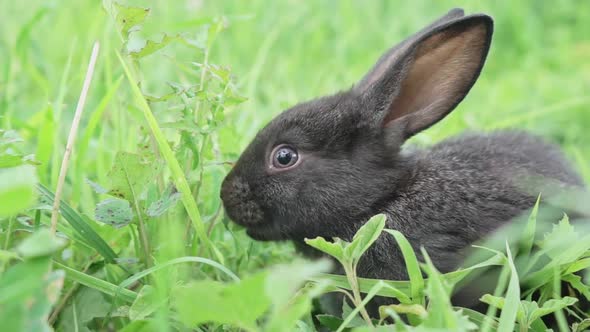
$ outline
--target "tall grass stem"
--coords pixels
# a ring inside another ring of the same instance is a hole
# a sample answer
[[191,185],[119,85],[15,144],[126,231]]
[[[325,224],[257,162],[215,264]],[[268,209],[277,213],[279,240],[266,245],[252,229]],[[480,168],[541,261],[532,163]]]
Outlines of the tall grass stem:
[[51,233],[55,234],[57,226],[59,209],[64,184],[71,155],[74,145],[77,132],[84,107],[97,60],[100,47],[98,40],[93,47],[82,90],[76,108],[69,134],[67,143],[60,170],[51,217]]

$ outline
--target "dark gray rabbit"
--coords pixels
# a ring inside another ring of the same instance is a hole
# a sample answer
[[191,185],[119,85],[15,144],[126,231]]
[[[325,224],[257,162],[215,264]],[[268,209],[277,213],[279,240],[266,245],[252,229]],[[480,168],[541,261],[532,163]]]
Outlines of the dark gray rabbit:
[[[227,214],[235,222],[246,227],[248,235],[257,240],[292,240],[305,252],[304,238],[335,237],[350,240],[360,226],[376,213],[387,214],[387,227],[401,231],[417,250],[423,245],[441,272],[447,272],[460,263],[462,250],[533,206],[540,190],[519,183],[528,178],[549,179],[560,187],[582,187],[582,181],[556,147],[534,136],[514,131],[504,131],[486,134],[467,134],[446,140],[427,149],[401,150],[403,143],[409,138],[439,121],[449,114],[466,95],[480,74],[490,46],[493,29],[492,17],[480,14],[465,16],[461,9],[454,9],[430,25],[386,52],[364,78],[349,90],[299,104],[283,112],[258,133],[224,181],[221,194]],[[405,279],[407,275],[401,253],[392,236],[382,235],[360,261],[358,276],[385,279]]]

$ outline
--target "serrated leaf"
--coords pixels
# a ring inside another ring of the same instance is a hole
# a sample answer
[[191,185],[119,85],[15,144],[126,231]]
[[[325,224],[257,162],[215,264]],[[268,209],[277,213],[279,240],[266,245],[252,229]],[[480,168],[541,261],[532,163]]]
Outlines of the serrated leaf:
[[173,36],[165,34],[160,41],[147,40],[144,46],[136,50],[132,50],[128,53],[135,59],[139,59],[150,55],[163,48],[172,42],[181,39],[180,35]]
[[114,4],[116,11],[116,20],[121,32],[123,36],[127,36],[131,29],[138,26],[142,25],[145,20],[150,12],[150,8],[146,8],[127,6],[123,5],[115,2]]
[[35,168],[29,165],[19,165],[21,166],[6,168],[0,168],[0,217],[7,217],[15,214],[33,205],[36,198],[35,184],[37,183],[37,178]]
[[571,225],[567,216],[564,216],[557,225],[553,225],[553,229],[551,233],[545,235],[544,239],[539,242],[539,246],[546,251],[547,255],[553,259],[559,255],[566,248],[572,243],[579,239],[579,234],[575,231],[573,226]]
[[152,182],[161,169],[161,163],[155,161],[152,156],[146,157],[136,154],[125,152],[117,152],[113,166],[108,175],[112,183],[109,193],[116,197],[125,199],[131,202],[138,198],[145,190],[148,184]]
[[134,215],[129,202],[126,200],[114,198],[109,198],[102,201],[96,205],[95,214],[95,219],[100,222],[119,228],[128,225],[132,220]]
[[582,280],[581,276],[572,274],[567,274],[569,275],[562,276],[562,280],[567,282],[575,289],[583,295],[589,302],[590,300],[590,286],[583,283]]
[[[566,297],[559,299],[552,299],[545,302],[542,307],[539,307],[537,302],[533,301],[520,301],[516,312],[516,316],[521,324],[525,324],[528,328],[536,320],[546,315],[553,313],[566,307],[575,304],[578,300],[571,297]],[[503,297],[499,297],[486,294],[480,300],[483,302],[500,309],[504,310],[506,301]]]
[[54,236],[48,229],[43,228],[24,239],[17,247],[17,252],[24,258],[32,258],[45,256],[49,256],[63,249],[67,243],[65,239]]
[[269,308],[271,301],[265,294],[265,286],[266,272],[262,272],[244,279],[238,283],[225,284],[217,281],[209,280],[196,281],[177,288],[173,292],[172,301],[177,311],[180,321],[189,326],[193,326],[207,322],[213,322],[223,324],[231,324],[249,330],[257,330],[257,319]]
[[343,241],[328,242],[328,241],[321,237],[317,237],[314,239],[305,239],[305,243],[316,249],[317,249],[333,257],[342,262],[344,259],[344,252]]
[[147,215],[151,217],[156,217],[161,215],[165,212],[170,208],[176,205],[176,204],[180,199],[181,194],[177,192],[171,194],[168,190],[167,192],[165,192],[163,197],[151,203],[146,212]]
[[[537,308],[531,312],[527,318],[529,324],[533,322],[537,319],[542,317],[548,314],[550,314],[563,309],[568,306],[575,304],[578,300],[578,299],[567,296],[559,299],[552,299],[544,302],[541,308]],[[524,302],[530,302],[528,301],[521,301]],[[535,305],[537,305],[534,301]]]
[[579,260],[590,250],[590,234],[585,234],[582,236],[575,231],[572,225],[570,225],[568,217],[566,216],[556,225],[554,225],[552,232],[546,235],[543,241],[539,242],[542,252],[552,259],[539,270],[525,276],[523,281],[528,287],[532,289],[540,287],[553,279],[553,272],[555,268],[568,270],[570,266],[578,264]]
[[361,227],[359,229],[354,236],[352,241],[349,245],[345,247],[344,252],[345,258],[354,262],[358,261],[364,253],[377,239],[380,235],[385,225],[386,217],[384,214],[379,214],[372,217]]

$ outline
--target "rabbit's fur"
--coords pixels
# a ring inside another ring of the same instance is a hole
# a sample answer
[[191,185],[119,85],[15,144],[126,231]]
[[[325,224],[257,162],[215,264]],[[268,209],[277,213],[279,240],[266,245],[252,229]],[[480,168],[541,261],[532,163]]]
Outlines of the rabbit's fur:
[[[249,235],[256,240],[293,240],[302,251],[314,254],[303,242],[304,238],[335,237],[350,240],[361,225],[372,216],[382,212],[387,215],[387,227],[403,232],[417,251],[422,245],[442,272],[450,271],[461,261],[462,250],[533,206],[539,191],[522,183],[528,177],[550,179],[560,187],[582,186],[582,181],[555,146],[531,135],[514,131],[504,131],[486,134],[465,134],[424,149],[401,150],[405,140],[442,119],[465,97],[479,75],[488,52],[493,30],[493,20],[487,15],[464,16],[462,10],[454,9],[418,33],[386,52],[365,77],[350,90],[297,105],[279,115],[260,131],[243,153],[222,184],[221,195],[227,214],[233,221],[246,227]],[[407,277],[402,255],[393,237],[383,234],[362,258],[358,268],[358,276],[385,279],[403,279]],[[271,150],[282,143],[297,150],[299,160],[297,166],[284,170],[273,166]]]

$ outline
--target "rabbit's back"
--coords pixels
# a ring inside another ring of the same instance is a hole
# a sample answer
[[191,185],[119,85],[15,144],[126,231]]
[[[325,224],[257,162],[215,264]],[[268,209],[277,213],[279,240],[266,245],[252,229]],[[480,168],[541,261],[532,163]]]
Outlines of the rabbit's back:
[[468,133],[451,138],[440,143],[429,149],[427,158],[439,166],[441,162],[452,168],[486,172],[504,178],[510,178],[515,179],[519,174],[527,173],[571,185],[581,185],[582,181],[579,175],[575,172],[558,147],[537,136],[521,131],[497,131],[485,134]]
[[[412,170],[404,188],[396,188],[396,193],[379,212],[384,211],[388,216],[388,227],[399,230],[407,236],[417,251],[423,245],[443,272],[452,270],[461,259],[462,250],[501,226],[528,211],[534,204],[539,193],[535,188],[525,190],[520,181],[526,179],[527,174],[567,186],[582,186],[582,180],[571,167],[557,147],[534,136],[519,132],[504,131],[485,134],[467,134],[448,139],[428,149],[414,151],[405,155]],[[377,245],[382,248],[372,252],[378,256],[365,261],[362,274],[368,277],[380,277],[392,279],[402,279],[406,277],[404,269],[389,262],[402,259],[398,252],[386,248],[397,248],[394,240],[389,237],[382,237]]]

